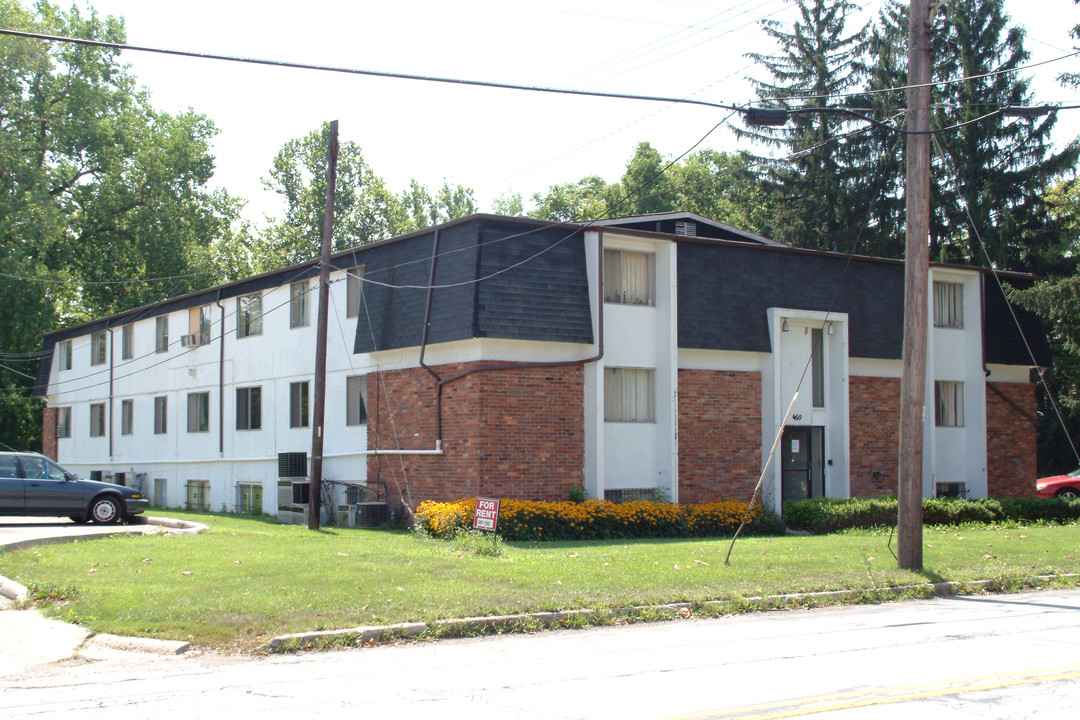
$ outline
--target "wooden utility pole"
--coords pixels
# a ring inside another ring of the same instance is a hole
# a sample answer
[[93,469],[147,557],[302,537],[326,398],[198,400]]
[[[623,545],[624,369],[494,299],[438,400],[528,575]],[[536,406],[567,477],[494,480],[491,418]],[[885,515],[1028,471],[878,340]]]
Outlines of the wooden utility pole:
[[910,0],[907,131],[905,298],[898,488],[898,566],[902,569],[921,570],[923,566],[922,517],[923,446],[925,414],[928,276],[929,262],[930,148],[929,119],[931,69],[930,56],[930,17],[929,0]]
[[318,313],[312,419],[312,433],[311,468],[308,527],[312,530],[320,529],[322,469],[324,437],[326,357],[329,293],[329,282],[336,183],[336,168],[338,153],[338,120],[330,122],[330,133],[328,153],[326,203],[323,221],[318,301]]

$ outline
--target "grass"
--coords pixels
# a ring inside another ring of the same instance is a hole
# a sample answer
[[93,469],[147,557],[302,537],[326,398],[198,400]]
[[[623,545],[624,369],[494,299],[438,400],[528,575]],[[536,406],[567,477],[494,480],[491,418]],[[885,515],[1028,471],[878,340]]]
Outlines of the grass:
[[100,632],[194,641],[196,645],[226,650],[247,650],[275,634],[460,617],[586,608],[605,609],[676,602],[729,601],[735,608],[746,597],[845,589],[864,591],[930,581],[996,580],[1001,586],[1027,586],[1036,575],[1080,573],[1080,526],[927,528],[924,533],[924,573],[900,571],[888,548],[888,532],[847,533],[838,535],[739,539],[728,567],[723,562],[730,540],[704,539],[530,543],[489,543],[484,539],[434,540],[404,532],[335,528],[312,532],[301,526],[282,526],[267,518],[177,512],[210,526],[211,531],[198,536],[124,535],[0,554],[0,574],[26,585],[46,613]]

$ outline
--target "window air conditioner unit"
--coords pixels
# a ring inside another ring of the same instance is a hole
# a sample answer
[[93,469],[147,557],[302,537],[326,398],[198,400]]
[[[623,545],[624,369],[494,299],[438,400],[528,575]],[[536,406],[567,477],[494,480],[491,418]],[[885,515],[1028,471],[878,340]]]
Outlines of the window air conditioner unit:
[[200,343],[198,341],[199,337],[198,334],[191,333],[193,334],[186,334],[181,336],[181,345],[184,347],[191,347],[196,346]]

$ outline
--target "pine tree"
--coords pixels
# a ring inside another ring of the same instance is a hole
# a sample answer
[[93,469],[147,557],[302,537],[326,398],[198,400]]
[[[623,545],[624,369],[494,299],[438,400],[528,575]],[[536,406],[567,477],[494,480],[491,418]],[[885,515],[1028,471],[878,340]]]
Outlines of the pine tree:
[[[797,246],[827,249],[848,245],[848,237],[856,229],[848,217],[847,197],[854,170],[843,162],[843,138],[853,120],[837,113],[811,111],[794,113],[786,126],[779,128],[754,128],[736,133],[786,152],[790,157],[769,162],[765,179],[776,208],[771,235],[777,239]],[[763,20],[762,27],[778,44],[778,53],[770,55],[756,53],[749,55],[767,71],[772,80],[754,80],[758,102],[767,107],[810,110],[828,107],[835,97],[850,90],[856,81],[852,64],[861,49],[860,33],[845,34],[847,16],[858,7],[848,0],[795,0],[801,18],[788,30],[776,20]]]
[[1049,137],[1057,115],[1029,119],[1007,118],[994,112],[1002,107],[1034,104],[1028,79],[1014,72],[1029,57],[1023,46],[1024,30],[1010,25],[1001,0],[954,0],[941,8],[943,15],[935,24],[933,54],[936,69],[932,126],[936,128],[932,177],[931,260],[987,265],[983,245],[994,267],[1039,272],[1051,271],[1060,260],[1060,243],[1043,200],[1043,189],[1074,169],[1080,149],[1075,143],[1053,154]]

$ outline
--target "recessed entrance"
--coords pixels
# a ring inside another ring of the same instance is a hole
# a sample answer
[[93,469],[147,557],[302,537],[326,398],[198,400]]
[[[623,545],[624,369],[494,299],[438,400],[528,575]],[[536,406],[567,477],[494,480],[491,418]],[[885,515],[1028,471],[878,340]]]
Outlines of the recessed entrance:
[[825,496],[824,435],[824,427],[816,426],[787,426],[784,431],[781,443],[780,455],[782,484],[781,491],[781,502]]

